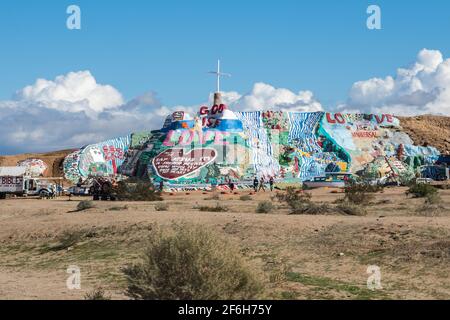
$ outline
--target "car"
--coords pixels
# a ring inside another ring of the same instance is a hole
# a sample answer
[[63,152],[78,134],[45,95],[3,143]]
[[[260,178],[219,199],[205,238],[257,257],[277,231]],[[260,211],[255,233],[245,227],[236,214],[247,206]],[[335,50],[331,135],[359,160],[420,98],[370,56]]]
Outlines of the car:
[[417,178],[416,180],[416,184],[431,184],[435,181],[429,178]]
[[75,196],[89,196],[90,194],[90,188],[86,187],[81,187],[73,186],[69,188],[68,188],[66,192],[68,195]]

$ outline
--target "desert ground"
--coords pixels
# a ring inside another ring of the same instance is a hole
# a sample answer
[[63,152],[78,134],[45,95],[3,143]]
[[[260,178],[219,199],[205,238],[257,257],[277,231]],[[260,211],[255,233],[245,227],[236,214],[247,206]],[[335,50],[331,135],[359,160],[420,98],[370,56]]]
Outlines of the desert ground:
[[[424,199],[413,199],[405,195],[405,188],[388,188],[376,195],[365,216],[349,216],[340,214],[314,215],[290,215],[288,207],[274,198],[275,192],[259,193],[246,202],[240,199],[247,191],[236,194],[188,193],[164,194],[164,200],[169,206],[168,211],[156,211],[156,202],[96,202],[95,208],[79,212],[74,212],[82,198],[60,198],[51,200],[29,199],[12,199],[0,201],[0,299],[85,299],[85,295],[100,287],[111,299],[128,299],[124,293],[126,281],[121,270],[124,266],[139,261],[150,230],[156,223],[161,226],[182,221],[198,224],[216,231],[228,241],[236,243],[244,255],[255,265],[255,272],[262,272],[265,280],[264,298],[273,299],[450,299],[450,190],[441,190],[442,203],[437,209],[424,206]],[[81,270],[81,290],[69,290],[66,285],[67,269],[71,265],[77,265]],[[380,267],[382,289],[372,290],[367,289],[367,268],[372,264]],[[342,193],[327,188],[311,191],[313,201],[332,202],[343,197]],[[271,202],[277,207],[270,214],[255,213],[258,203],[265,200]],[[215,206],[217,202],[227,207],[229,212],[200,212],[199,206]]]

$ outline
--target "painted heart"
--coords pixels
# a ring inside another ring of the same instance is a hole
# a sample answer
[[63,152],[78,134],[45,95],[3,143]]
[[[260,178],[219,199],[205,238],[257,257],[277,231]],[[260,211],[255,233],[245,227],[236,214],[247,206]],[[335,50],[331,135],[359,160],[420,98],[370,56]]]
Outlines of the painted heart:
[[187,152],[183,149],[169,149],[164,151],[153,159],[153,165],[158,175],[162,178],[168,180],[176,180],[191,174],[213,162],[217,158],[217,153],[214,149],[206,148],[201,149],[195,149]]

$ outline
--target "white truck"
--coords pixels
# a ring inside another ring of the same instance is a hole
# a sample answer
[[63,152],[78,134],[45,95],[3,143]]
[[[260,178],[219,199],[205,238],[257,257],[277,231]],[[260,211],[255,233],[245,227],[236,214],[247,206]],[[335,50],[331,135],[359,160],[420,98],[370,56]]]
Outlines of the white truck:
[[54,195],[56,188],[54,184],[48,182],[43,179],[35,178],[28,176],[26,167],[0,167],[0,199],[5,199],[7,195],[26,196],[33,196],[48,197]]

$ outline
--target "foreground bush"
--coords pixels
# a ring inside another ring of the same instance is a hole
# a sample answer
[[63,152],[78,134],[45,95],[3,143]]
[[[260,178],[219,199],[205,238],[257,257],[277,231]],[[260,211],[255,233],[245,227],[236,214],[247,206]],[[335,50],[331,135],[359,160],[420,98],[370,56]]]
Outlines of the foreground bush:
[[415,184],[411,186],[410,187],[406,192],[407,195],[411,195],[416,198],[433,197],[438,194],[438,190],[434,187],[430,185],[426,184]]
[[118,184],[118,186],[114,188],[114,192],[118,200],[123,201],[161,201],[163,200],[161,196],[160,192],[156,191],[151,183],[147,182],[140,181],[136,182],[125,182],[123,181]]
[[382,191],[382,187],[376,186],[372,186],[368,184],[349,184],[345,189],[345,196],[344,200],[348,203],[358,205],[369,205],[373,200],[375,198],[373,194],[377,192]]
[[322,215],[331,214],[335,212],[335,211],[332,206],[326,203],[315,203],[311,201],[298,201],[296,202],[292,202],[291,205],[291,209],[292,209],[290,214],[295,215]]
[[296,189],[291,187],[286,189],[286,193],[280,193],[276,195],[279,201],[286,202],[291,210],[290,214],[295,215],[323,215],[335,213],[335,209],[327,203],[316,203],[311,200],[311,194]]
[[294,207],[295,206],[300,202],[310,202],[311,200],[311,195],[302,191],[292,187],[288,187],[285,193],[277,193],[276,196],[279,202],[286,202],[290,207]]
[[262,201],[264,202],[259,202],[256,211],[258,213],[265,213],[263,214],[271,213],[275,208],[275,207],[272,202],[268,201]]
[[151,231],[149,243],[145,251],[143,263],[128,267],[124,270],[128,283],[126,294],[133,299],[144,300],[218,300],[253,299],[261,292],[262,287],[254,271],[247,264],[236,248],[203,227],[185,224],[180,225],[176,224],[169,230],[164,231],[157,228]]

